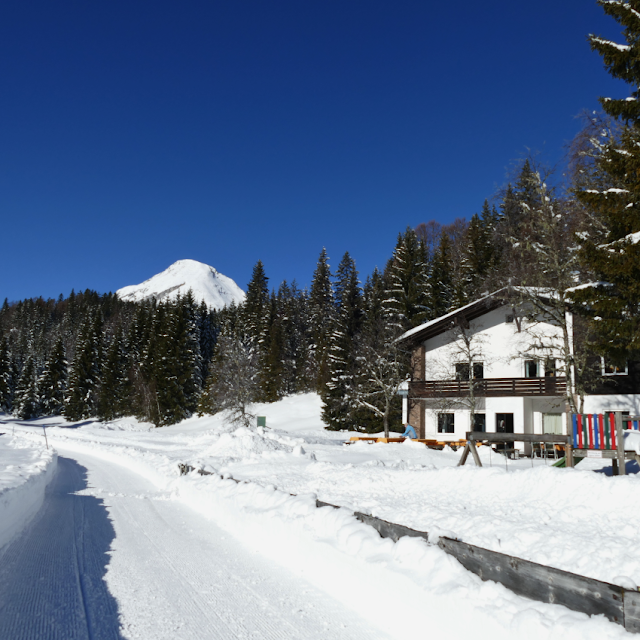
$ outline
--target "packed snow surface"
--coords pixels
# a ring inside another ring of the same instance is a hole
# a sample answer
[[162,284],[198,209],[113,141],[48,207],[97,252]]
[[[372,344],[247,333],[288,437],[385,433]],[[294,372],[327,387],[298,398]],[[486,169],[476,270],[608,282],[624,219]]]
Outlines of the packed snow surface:
[[230,278],[218,272],[214,267],[189,259],[177,261],[164,271],[138,285],[132,285],[119,289],[116,293],[121,299],[131,301],[141,301],[151,298],[162,300],[174,299],[180,295],[185,295],[190,289],[197,303],[203,301],[210,307],[214,309],[220,309],[232,303],[241,303],[245,297],[244,291]]
[[[622,638],[627,632],[607,620],[520,598],[499,584],[483,582],[438,548],[420,539],[384,540],[352,515],[356,509],[430,533],[430,540],[446,534],[481,546],[632,588],[640,582],[640,485],[635,462],[628,463],[629,476],[611,477],[606,460],[586,460],[574,469],[553,469],[546,460],[508,460],[485,447],[479,451],[485,467],[456,467],[461,451],[434,451],[410,440],[400,444],[344,444],[351,434],[325,431],[320,420],[320,399],[313,393],[253,407],[255,414],[266,416],[267,428],[233,426],[221,415],[194,418],[160,430],[132,419],[70,424],[59,418],[9,422],[24,439],[42,440],[42,424],[59,452],[75,496],[84,496],[85,509],[107,509],[106,529],[114,528],[96,547],[108,555],[93,577],[108,587],[96,607],[102,611],[118,610],[119,632],[125,638],[366,637],[421,638]],[[179,475],[179,462],[215,473]],[[346,508],[316,508],[315,497]],[[241,604],[232,598],[237,590]]]

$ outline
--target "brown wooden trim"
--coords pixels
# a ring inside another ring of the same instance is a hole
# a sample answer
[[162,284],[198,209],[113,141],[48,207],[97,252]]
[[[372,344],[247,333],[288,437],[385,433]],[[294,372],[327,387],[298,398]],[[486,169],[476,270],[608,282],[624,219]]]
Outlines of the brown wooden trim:
[[409,398],[416,398],[467,397],[470,392],[470,386],[473,385],[475,397],[499,397],[542,396],[563,397],[566,393],[566,377],[538,377],[536,378],[490,378],[478,380],[413,381],[409,383]]

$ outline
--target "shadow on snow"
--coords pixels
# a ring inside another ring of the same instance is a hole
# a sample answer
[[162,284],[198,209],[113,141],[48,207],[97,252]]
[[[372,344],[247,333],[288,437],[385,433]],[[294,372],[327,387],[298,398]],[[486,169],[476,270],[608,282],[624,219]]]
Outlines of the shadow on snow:
[[103,580],[110,558],[109,551],[116,534],[102,500],[92,496],[74,494],[87,488],[87,470],[72,459],[58,457],[58,470],[47,492],[43,506],[25,530],[0,552],[0,637],[15,640],[40,638],[49,640],[98,639],[120,640],[118,606]]

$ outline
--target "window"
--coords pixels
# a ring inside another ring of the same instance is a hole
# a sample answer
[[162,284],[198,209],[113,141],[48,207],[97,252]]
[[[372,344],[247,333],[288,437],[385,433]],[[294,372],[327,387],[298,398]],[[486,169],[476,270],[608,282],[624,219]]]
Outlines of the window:
[[628,374],[628,367],[626,362],[624,366],[619,367],[608,362],[601,356],[601,369],[602,375],[608,376],[611,375],[624,375]]
[[562,414],[546,413],[542,415],[543,421],[543,434],[563,434]]
[[533,378],[538,377],[538,363],[534,360],[526,360],[524,364],[525,370],[525,378]]
[[496,413],[496,433],[514,433],[514,417],[513,413]]
[[470,377],[470,369],[468,363],[458,363],[455,365],[456,375],[456,380],[468,380]]
[[[458,363],[455,365],[456,373],[456,380],[470,380],[470,367],[468,363]],[[484,367],[483,363],[473,363],[473,379],[482,379],[484,376]]]
[[454,426],[455,426],[453,413],[439,413],[438,416],[438,433],[454,433]]
[[548,357],[545,361],[544,369],[544,373],[545,377],[557,377],[557,369],[556,360]]
[[473,417],[473,421],[472,430],[478,432],[486,432],[486,415],[477,413]]

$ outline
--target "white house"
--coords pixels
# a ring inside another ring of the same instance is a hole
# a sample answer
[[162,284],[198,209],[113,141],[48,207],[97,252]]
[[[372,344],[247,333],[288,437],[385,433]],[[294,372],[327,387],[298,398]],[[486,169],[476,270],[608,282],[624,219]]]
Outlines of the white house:
[[[574,371],[565,366],[566,356],[573,348],[573,318],[568,312],[562,324],[536,312],[532,305],[514,306],[514,290],[506,288],[406,332],[400,339],[413,346],[414,374],[404,401],[404,416],[416,429],[420,438],[434,438],[445,441],[463,439],[468,431],[535,433],[568,433],[569,393],[575,392]],[[594,367],[601,368],[584,398],[584,413],[621,410],[636,415],[640,415],[640,377],[633,367],[620,370],[594,358]]]

